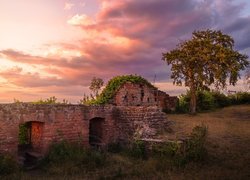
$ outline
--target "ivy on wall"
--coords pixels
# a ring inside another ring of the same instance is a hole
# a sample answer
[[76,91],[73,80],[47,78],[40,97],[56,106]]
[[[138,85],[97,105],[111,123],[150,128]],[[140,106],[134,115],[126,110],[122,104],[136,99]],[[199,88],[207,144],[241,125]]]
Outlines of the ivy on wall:
[[29,136],[28,131],[29,133],[29,128],[27,123],[23,124],[20,124],[19,127],[19,137],[18,135],[19,141],[19,145],[24,145],[29,144]]
[[137,84],[141,84],[146,85],[150,87],[155,88],[152,84],[142,77],[137,75],[124,75],[122,76],[117,76],[111,79],[107,84],[105,88],[102,92],[97,98],[90,101],[89,104],[90,105],[96,105],[105,104],[109,102],[114,96],[117,91],[124,83],[129,82]]

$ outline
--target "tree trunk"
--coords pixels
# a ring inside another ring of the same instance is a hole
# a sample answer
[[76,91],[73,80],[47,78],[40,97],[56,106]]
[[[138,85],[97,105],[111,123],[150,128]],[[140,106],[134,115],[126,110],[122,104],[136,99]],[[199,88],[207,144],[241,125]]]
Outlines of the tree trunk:
[[196,92],[194,88],[192,86],[190,89],[191,96],[190,103],[190,112],[191,114],[195,114],[196,112],[196,102],[197,104],[196,99]]

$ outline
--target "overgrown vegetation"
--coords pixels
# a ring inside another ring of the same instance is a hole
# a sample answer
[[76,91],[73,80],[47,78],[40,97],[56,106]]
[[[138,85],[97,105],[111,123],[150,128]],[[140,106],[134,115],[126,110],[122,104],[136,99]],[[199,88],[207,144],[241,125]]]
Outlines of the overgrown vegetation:
[[82,148],[84,147],[79,144],[75,144],[69,143],[63,140],[62,142],[56,143],[51,146],[48,154],[45,158],[42,163],[43,168],[47,173],[51,174],[55,174],[62,173],[69,174],[80,173],[80,172],[88,170],[88,171],[92,171],[103,166],[106,162],[106,157],[105,153],[98,151]]
[[183,142],[179,141],[171,142],[167,142],[163,144],[153,146],[153,152],[155,156],[162,160],[167,161],[171,163],[171,165],[179,167],[183,166],[190,162],[198,162],[204,160],[207,151],[206,150],[205,145],[207,134],[207,127],[203,125],[203,126],[195,126],[190,136],[187,140]]
[[68,100],[64,99],[63,100],[62,102],[59,102],[55,96],[51,96],[53,97],[50,97],[44,100],[42,99],[39,100],[31,103],[35,104],[70,104]]
[[19,137],[18,135],[19,141],[19,145],[25,145],[29,143],[28,138],[28,130],[29,128],[27,123],[23,124],[20,124],[19,127]]
[[[232,105],[246,104],[250,104],[250,93],[248,92],[240,92],[226,96],[225,94],[221,93],[218,91],[210,91],[206,90],[208,91],[198,91],[196,95],[197,97],[197,111],[200,112],[206,111],[213,110],[217,108],[221,108]],[[189,104],[191,96],[189,91],[186,92],[188,93],[180,95],[179,98],[179,102],[177,106],[176,111],[178,113],[188,113],[189,111]]]
[[136,75],[125,75],[121,76],[117,76],[113,78],[109,81],[104,89],[101,94],[94,99],[89,99],[88,103],[87,101],[86,103],[90,105],[101,104],[105,104],[109,102],[115,94],[120,87],[125,83],[128,82],[140,84],[145,84],[151,87],[153,87],[155,88],[152,84],[145,79],[140,76]]

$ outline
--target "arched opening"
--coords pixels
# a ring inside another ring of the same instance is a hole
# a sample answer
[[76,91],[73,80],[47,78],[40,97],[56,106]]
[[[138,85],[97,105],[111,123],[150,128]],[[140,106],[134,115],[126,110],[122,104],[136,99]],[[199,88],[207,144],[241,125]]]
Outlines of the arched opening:
[[44,123],[40,122],[30,121],[32,122],[28,122],[19,125],[19,141],[18,150],[22,152],[23,151],[27,151],[31,150],[36,151],[40,151],[42,147],[42,141],[43,127]]
[[89,144],[93,146],[101,146],[103,142],[103,130],[104,120],[105,120],[104,118],[96,117],[92,119],[91,119],[89,123]]

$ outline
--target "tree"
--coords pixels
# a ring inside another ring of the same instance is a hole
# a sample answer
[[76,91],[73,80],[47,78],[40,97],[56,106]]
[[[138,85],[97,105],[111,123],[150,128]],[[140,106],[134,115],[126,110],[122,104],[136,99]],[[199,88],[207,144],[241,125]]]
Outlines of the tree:
[[93,77],[93,80],[92,78],[91,83],[89,88],[94,94],[96,98],[99,94],[99,91],[104,84],[104,81],[100,78]]
[[171,69],[172,73],[171,78],[173,79],[173,83],[177,85],[182,85],[183,81],[185,84],[185,86],[189,87],[191,95],[190,106],[190,111],[192,114],[196,113],[196,92],[199,90],[207,89],[213,84],[217,88],[225,88],[229,82],[229,84],[235,85],[237,81],[240,76],[239,71],[244,69],[249,63],[247,60],[248,56],[240,53],[233,49],[234,45],[234,39],[228,35],[224,34],[220,31],[208,30],[202,31],[194,31],[192,34],[192,39],[179,43],[176,48],[168,52],[162,54],[162,60],[166,61],[168,65],[172,65]]

